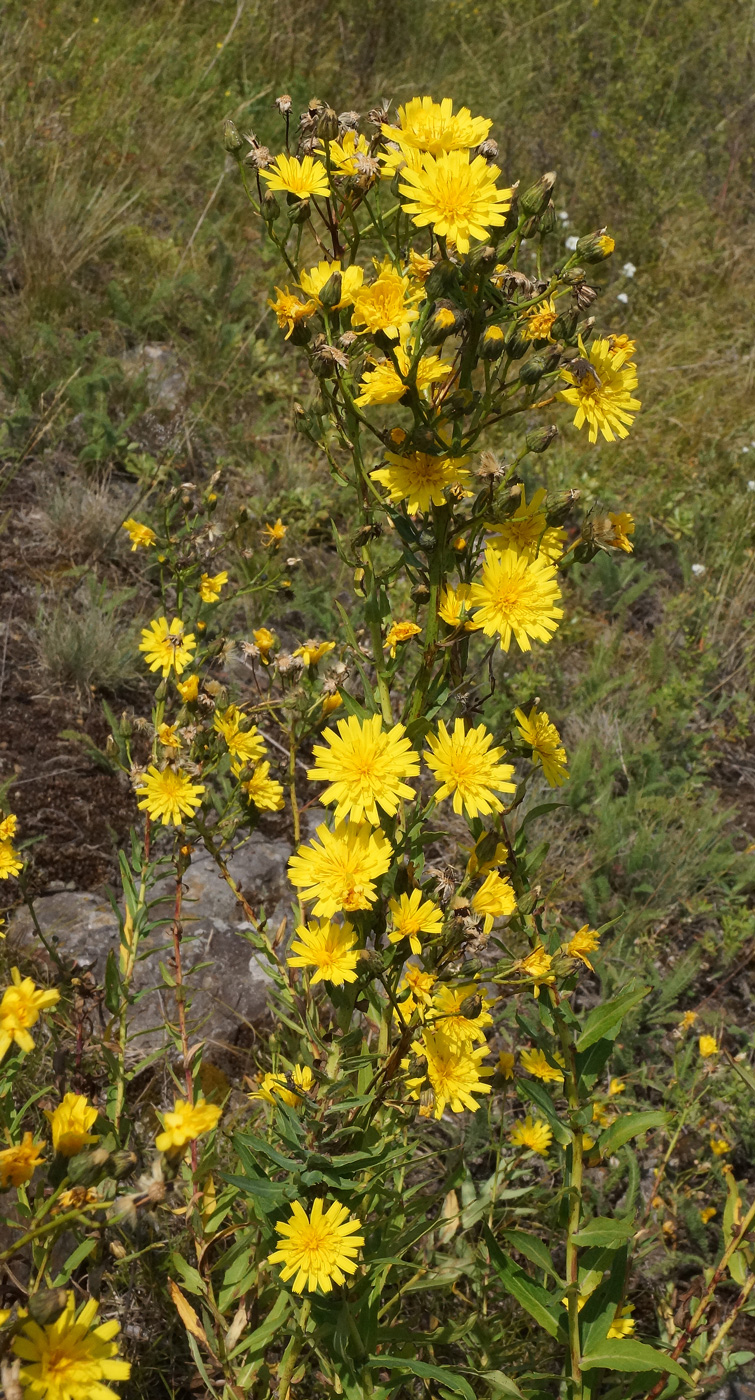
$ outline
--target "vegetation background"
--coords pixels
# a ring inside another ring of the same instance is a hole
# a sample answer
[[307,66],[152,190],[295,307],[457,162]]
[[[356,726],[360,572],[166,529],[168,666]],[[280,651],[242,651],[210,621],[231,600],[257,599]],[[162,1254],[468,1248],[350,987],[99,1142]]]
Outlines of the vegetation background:
[[[290,555],[302,559],[276,616],[247,616],[292,639],[330,635],[339,576],[328,523],[344,509],[326,469],[292,428],[292,405],[307,388],[267,306],[274,256],[250,216],[220,136],[225,117],[279,149],[275,96],[288,90],[297,112],[314,93],[344,110],[427,91],[493,117],[505,184],[556,169],[564,238],[608,221],[618,252],[601,270],[600,324],[636,337],[643,409],[627,442],[593,448],[569,426],[544,461],[552,489],[573,486],[637,517],[633,558],[600,557],[583,577],[574,569],[566,626],[546,653],[507,661],[485,718],[542,690],[564,731],[572,775],[550,832],[549,870],[562,878],[559,900],[595,925],[619,916],[617,953],[663,990],[640,1048],[645,1082],[668,1082],[668,1031],[683,1009],[700,1007],[734,1052],[751,1048],[755,783],[753,640],[755,636],[755,311],[753,198],[755,3],[729,0],[723,13],[702,0],[560,0],[317,0],[150,0],[150,4],[58,0],[42,7],[4,4],[0,89],[0,615],[0,775],[26,836],[34,836],[35,889],[97,888],[115,876],[115,848],[134,818],[133,799],[70,733],[105,738],[101,703],[139,705],[136,627],[154,615],[150,586],[120,529],[159,464],[202,481],[221,466],[228,512],[244,503],[253,540],[265,520],[284,518]],[[734,1091],[720,1111],[736,1118],[732,1162],[738,1177],[752,1175],[755,1115],[747,1097]]]

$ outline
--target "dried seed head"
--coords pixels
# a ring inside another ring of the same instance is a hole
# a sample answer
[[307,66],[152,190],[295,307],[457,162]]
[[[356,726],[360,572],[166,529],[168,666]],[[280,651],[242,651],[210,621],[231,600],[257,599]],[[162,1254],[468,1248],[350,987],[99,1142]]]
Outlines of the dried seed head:
[[337,114],[333,108],[328,106],[323,106],[319,113],[317,123],[317,133],[320,139],[324,141],[332,141],[337,137],[339,128],[339,119]]
[[578,309],[581,311],[587,310],[597,297],[597,291],[586,283],[580,283],[574,289],[573,293]]
[[292,109],[292,100],[289,94],[283,94],[275,99],[274,105],[276,106],[282,116],[286,116],[289,115]]
[[497,482],[503,477],[505,469],[499,458],[492,451],[486,450],[480,454],[479,464],[477,470],[477,475],[485,481]]
[[263,170],[272,164],[273,158],[269,149],[265,146],[254,144],[246,157],[246,163],[256,170]]
[[388,121],[391,103],[391,99],[381,99],[380,103],[368,112],[367,117],[367,121],[376,126],[380,127]]
[[346,130],[357,130],[360,119],[360,114],[353,110],[348,110],[343,112],[338,115],[339,134],[343,134]]

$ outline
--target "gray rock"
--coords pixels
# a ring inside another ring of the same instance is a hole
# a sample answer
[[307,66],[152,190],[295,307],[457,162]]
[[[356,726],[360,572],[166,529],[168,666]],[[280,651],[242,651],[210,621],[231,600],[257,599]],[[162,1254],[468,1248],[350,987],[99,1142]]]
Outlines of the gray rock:
[[121,358],[126,378],[135,378],[146,369],[147,375],[147,388],[151,406],[174,412],[184,400],[187,389],[187,377],[175,353],[169,345],[161,343],[149,343],[123,354]]

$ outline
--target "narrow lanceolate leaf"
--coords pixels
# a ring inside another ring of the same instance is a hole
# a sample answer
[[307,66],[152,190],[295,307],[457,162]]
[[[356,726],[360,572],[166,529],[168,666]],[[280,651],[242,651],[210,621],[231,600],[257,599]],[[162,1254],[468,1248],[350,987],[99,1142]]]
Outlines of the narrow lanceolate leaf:
[[501,1250],[488,1226],[483,1223],[483,1233],[488,1249],[491,1263],[504,1287],[549,1335],[555,1338],[559,1331],[559,1313],[563,1311],[559,1304],[547,1290],[533,1280]]
[[582,1052],[602,1038],[615,1039],[619,1031],[625,1015],[646,996],[651,989],[647,984],[630,990],[604,1004],[595,1007],[588,1017],[576,1044],[577,1051]]
[[463,1396],[465,1400],[475,1400],[474,1392],[467,1379],[442,1367],[421,1362],[408,1358],[381,1355],[376,1357],[370,1357],[365,1364],[371,1368],[395,1370],[438,1382],[454,1393]]
[[596,1217],[583,1225],[573,1237],[573,1242],[582,1247],[597,1247],[613,1249],[621,1247],[635,1232],[634,1219],[616,1219],[604,1217]]
[[633,1114],[625,1114],[614,1123],[599,1137],[595,1151],[602,1157],[609,1156],[629,1140],[653,1128],[666,1126],[666,1114],[659,1110],[649,1110]]
[[207,1338],[203,1327],[195,1310],[173,1280],[168,1279],[168,1288],[171,1298],[182,1321],[187,1331],[198,1340],[207,1343]]
[[601,1341],[594,1351],[582,1356],[582,1368],[586,1370],[598,1368],[626,1372],[647,1372],[668,1373],[688,1382],[689,1376],[681,1365],[666,1354],[646,1344],[630,1338]]

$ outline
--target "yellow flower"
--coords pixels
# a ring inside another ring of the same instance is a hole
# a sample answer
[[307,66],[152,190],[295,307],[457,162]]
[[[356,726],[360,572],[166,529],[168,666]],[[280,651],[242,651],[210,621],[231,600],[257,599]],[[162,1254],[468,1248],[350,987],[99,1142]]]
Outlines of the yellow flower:
[[387,257],[382,263],[374,262],[378,276],[372,284],[364,284],[356,291],[353,299],[352,326],[356,329],[363,327],[367,333],[383,332],[390,339],[404,339],[412,322],[416,320],[419,314],[415,303],[423,296],[422,290],[415,285],[410,277],[395,269]]
[[148,628],[142,629],[142,640],[138,649],[145,653],[146,660],[151,671],[161,671],[164,678],[173,670],[179,677],[192,661],[192,652],[197,648],[194,633],[185,634],[183,621],[175,617],[169,625],[164,616],[150,623]]
[[511,203],[511,189],[497,189],[495,182],[501,171],[494,165],[489,165],[481,155],[471,160],[468,150],[452,150],[438,156],[424,155],[419,169],[406,165],[401,172],[400,193],[409,199],[402,206],[418,227],[432,226],[436,235],[453,240],[460,253],[468,253],[471,238],[487,241],[491,227],[502,226]]
[[300,321],[305,320],[315,313],[317,309],[317,302],[312,299],[304,302],[286,287],[282,289],[275,285],[276,301],[268,299],[268,305],[275,312],[280,330],[287,326],[285,339],[289,339],[295,327]]
[[[395,354],[401,373],[399,374],[391,361],[382,359],[373,369],[365,372],[359,386],[361,391],[354,401],[359,406],[374,404],[392,404],[398,402],[408,390],[409,385],[401,375],[408,377],[411,361],[402,348],[398,347]],[[420,358],[416,371],[416,388],[419,393],[426,393],[434,383],[444,381],[452,372],[454,366],[441,360],[438,354],[434,353]]]
[[559,392],[558,397],[576,408],[574,424],[579,429],[587,422],[590,442],[596,443],[599,430],[607,441],[628,437],[628,428],[642,403],[631,395],[638,383],[636,365],[627,362],[624,350],[612,349],[610,339],[600,338],[591,343],[589,354],[590,369],[584,368],[584,355],[577,374],[570,370],[562,370],[562,376],[571,387]]
[[632,514],[628,512],[621,512],[615,513],[609,512],[608,518],[613,528],[613,537],[609,542],[613,547],[618,548],[627,553],[633,552],[633,547],[627,536],[634,534],[635,524]]
[[398,900],[392,898],[389,902],[393,926],[387,935],[390,943],[395,944],[405,938],[409,939],[412,953],[418,956],[423,948],[419,936],[422,932],[431,936],[441,933],[443,914],[439,907],[431,900],[423,900],[421,889],[415,889],[409,894],[403,893]]
[[205,788],[204,784],[197,784],[181,769],[166,768],[161,771],[152,764],[148,769],[143,781],[136,789],[137,796],[143,798],[138,804],[139,809],[147,811],[151,819],[160,821],[162,825],[181,825],[185,816],[192,817],[200,806]]
[[398,107],[399,127],[383,124],[382,133],[387,139],[408,147],[438,155],[446,151],[477,146],[486,139],[492,124],[490,119],[480,117],[472,118],[468,108],[464,107],[454,116],[452,98],[445,98],[439,103],[434,102],[430,96],[412,98],[406,105]]
[[10,841],[16,834],[18,819],[16,815],[11,813],[5,816],[0,822],[0,841]]
[[719,1051],[719,1046],[716,1038],[707,1034],[699,1037],[698,1045],[701,1058],[706,1059],[718,1055]]
[[112,1319],[95,1326],[99,1305],[93,1298],[84,1303],[77,1315],[73,1292],[67,1294],[66,1307],[54,1322],[41,1327],[30,1317],[12,1343],[14,1353],[21,1361],[20,1383],[26,1400],[117,1400],[117,1395],[107,1382],[128,1380],[131,1369],[129,1363],[119,1358],[117,1345],[114,1340],[119,1331],[119,1321]]
[[502,811],[502,805],[495,792],[515,792],[516,784],[510,781],[514,771],[512,765],[499,762],[506,750],[501,747],[491,748],[493,737],[483,724],[466,731],[463,719],[455,720],[453,734],[449,734],[444,721],[439,721],[438,736],[428,735],[427,740],[430,752],[425,751],[424,758],[440,786],[434,795],[437,804],[452,795],[454,811],[458,814],[463,810],[471,819]]
[[261,759],[265,752],[264,739],[253,724],[248,730],[241,729],[240,723],[245,717],[236,705],[231,705],[221,713],[216,713],[213,723],[216,731],[221,734],[233,759],[232,770],[237,776],[245,765],[255,766]]
[[228,582],[228,575],[227,571],[220,571],[217,575],[211,576],[204,572],[202,573],[199,586],[199,591],[202,601],[206,603],[213,603],[219,598],[222,587]]
[[388,490],[391,502],[396,503],[406,500],[408,513],[413,515],[420,511],[429,511],[431,503],[439,506],[445,503],[445,491],[450,487],[469,482],[469,473],[464,468],[467,458],[435,456],[416,450],[407,456],[386,451],[385,458],[389,466],[371,471],[370,476]]
[[155,1143],[158,1152],[166,1153],[172,1155],[183,1150],[188,1143],[213,1130],[221,1117],[221,1108],[200,1097],[194,1105],[179,1098],[174,1101],[174,1110],[165,1112],[163,1131],[156,1136]]
[[610,1081],[608,1091],[610,1095],[615,1096],[625,1092],[627,1087],[619,1078],[613,1077]]
[[700,1216],[701,1222],[705,1225],[716,1216],[717,1212],[716,1208],[712,1207],[707,1207],[700,1210]]
[[326,655],[333,651],[336,645],[334,641],[317,642],[310,639],[292,653],[296,657],[301,657],[305,667],[313,666]]
[[425,972],[418,966],[411,964],[406,964],[398,990],[401,994],[408,988],[410,994],[400,1001],[397,1018],[406,1022],[410,1019],[415,1010],[419,1010],[420,1019],[424,1019],[426,1012],[430,1005],[437,978],[434,974]]
[[337,690],[331,694],[325,694],[322,698],[322,709],[323,717],[328,715],[340,707],[343,703],[340,691]]
[[531,1118],[528,1114],[525,1119],[516,1123],[510,1132],[509,1137],[512,1144],[526,1149],[545,1157],[548,1153],[553,1135],[550,1127],[544,1120]]
[[313,752],[316,762],[306,775],[312,781],[324,781],[330,784],[320,799],[325,804],[336,802],[336,821],[348,818],[357,823],[365,820],[375,826],[380,824],[379,807],[390,816],[395,815],[401,798],[414,799],[414,790],[403,780],[419,775],[419,757],[413,750],[403,725],[397,724],[385,732],[381,716],[375,715],[362,721],[353,715],[337,722],[337,732],[327,727],[322,735],[329,747],[314,745]]
[[[462,1112],[467,1109],[475,1113],[480,1106],[473,1095],[491,1093],[491,1086],[483,1081],[493,1073],[491,1069],[481,1069],[481,1062],[489,1051],[486,1043],[473,1048],[469,1042],[452,1041],[443,1032],[426,1029],[420,1044],[414,1046],[415,1053],[426,1056],[428,1078],[434,1097],[434,1117],[440,1120],[447,1105],[454,1112]],[[406,1081],[416,1096],[423,1079]]]
[[283,1101],[291,1107],[297,1109],[302,1108],[304,1096],[312,1089],[314,1078],[310,1067],[296,1064],[293,1071],[293,1088],[288,1087],[290,1077],[282,1073],[266,1073],[260,1082],[258,1090],[249,1096],[251,1100],[262,1099],[274,1105],[279,1101]]
[[28,1028],[35,1025],[41,1011],[49,1009],[59,1001],[60,995],[57,990],[37,988],[30,977],[22,978],[18,968],[13,967],[11,971],[12,985],[5,989],[0,1006],[0,1060],[1,1062],[14,1042],[23,1051],[28,1053],[34,1049],[34,1042]]
[[541,763],[545,777],[550,787],[559,787],[570,777],[566,768],[567,756],[557,729],[545,711],[538,712],[533,705],[528,716],[518,707],[514,712],[522,740],[532,748],[532,764]]
[[174,750],[180,749],[181,745],[181,739],[177,732],[177,725],[163,722],[159,726],[157,732],[157,738],[160,744],[165,747]]
[[603,1129],[609,1126],[615,1119],[609,1112],[605,1104],[594,1102],[593,1105],[592,1120],[599,1128]]
[[550,984],[555,980],[551,971],[552,958],[545,950],[542,944],[538,942],[533,950],[524,958],[519,960],[515,965],[515,969],[531,979],[535,984],[533,989],[535,997],[539,997],[541,984]]
[[503,1075],[505,1079],[510,1080],[514,1079],[515,1055],[506,1051],[500,1051],[497,1067],[497,1072]]
[[375,830],[366,824],[339,823],[332,833],[324,823],[318,827],[316,837],[307,845],[301,845],[289,862],[289,878],[294,887],[302,890],[303,900],[316,900],[313,913],[328,918],[340,910],[352,911],[369,908],[377,897],[375,881],[389,869],[392,846],[380,829]]
[[488,637],[500,632],[500,650],[508,651],[513,637],[522,651],[531,651],[531,639],[548,643],[564,612],[556,603],[561,596],[556,577],[556,568],[540,559],[528,560],[526,556],[511,548],[501,552],[488,548],[485,555],[481,582],[472,584],[471,603],[474,619]]
[[326,1293],[331,1291],[333,1283],[344,1284],[347,1276],[356,1273],[355,1259],[365,1238],[354,1233],[362,1227],[359,1219],[349,1219],[348,1206],[334,1202],[325,1213],[325,1200],[317,1197],[308,1216],[300,1202],[294,1202],[288,1221],[275,1223],[276,1232],[283,1237],[275,1251],[268,1256],[268,1263],[282,1263],[281,1279],[285,1282],[294,1276],[293,1293],[321,1290]]
[[711,1150],[715,1156],[721,1156],[731,1151],[731,1145],[724,1137],[710,1137],[710,1146]]
[[58,1197],[51,1213],[57,1215],[73,1209],[79,1210],[84,1206],[101,1200],[97,1189],[77,1186],[63,1191]]
[[406,621],[397,621],[392,623],[383,644],[384,649],[388,649],[392,660],[396,658],[397,645],[403,643],[420,634],[422,629],[416,624]]
[[20,1144],[0,1151],[0,1189],[4,1190],[11,1186],[17,1187],[28,1182],[31,1178],[35,1169],[43,1162],[42,1152],[45,1146],[44,1142],[34,1142],[32,1132],[25,1132],[23,1140]]
[[413,249],[409,249],[409,258],[408,269],[411,276],[420,283],[424,283],[435,265],[433,259],[417,252]]
[[565,950],[569,956],[580,961],[593,972],[593,966],[587,955],[598,948],[600,940],[600,935],[586,924],[579,929],[565,945]]
[[538,1049],[531,1049],[520,1052],[520,1060],[523,1069],[544,1082],[563,1083],[563,1059],[557,1055],[553,1057],[557,1063],[551,1064],[544,1052]]
[[632,1335],[635,1327],[635,1319],[630,1315],[634,1308],[634,1304],[628,1303],[617,1309],[613,1320],[606,1334],[608,1339],[622,1339]]
[[326,169],[322,162],[307,154],[300,160],[282,153],[276,157],[271,166],[260,172],[270,190],[281,190],[291,194],[301,201],[316,195],[327,197],[330,193]]
[[195,702],[198,696],[199,686],[199,680],[196,675],[192,675],[182,682],[177,680],[176,686],[183,702],[187,704]]
[[520,504],[514,514],[501,523],[488,526],[495,534],[490,537],[489,543],[496,549],[514,548],[523,556],[531,560],[539,557],[553,564],[562,556],[566,533],[559,527],[548,527],[546,515],[541,508],[547,496],[546,488],[539,488],[527,503],[525,486],[522,486]]
[[551,337],[552,329],[557,317],[557,311],[553,297],[544,300],[526,312],[524,321],[520,327],[521,332],[526,340],[546,340]]
[[516,912],[516,896],[509,880],[494,870],[488,873],[482,885],[472,898],[471,907],[475,912],[484,916],[484,931],[487,935],[492,929],[496,917],[507,917]]
[[123,522],[123,527],[127,532],[131,542],[131,552],[135,552],[139,547],[148,548],[154,545],[157,537],[152,529],[133,518],[129,518]]
[[53,1147],[55,1151],[66,1157],[72,1157],[81,1152],[83,1148],[98,1141],[98,1135],[89,1134],[89,1130],[97,1118],[97,1109],[89,1104],[85,1096],[68,1092],[55,1110],[45,1110],[45,1116],[51,1124]]
[[273,546],[277,548],[281,543],[285,537],[288,528],[283,524],[282,520],[279,516],[277,520],[273,526],[266,522],[261,532],[263,539],[263,546],[267,548]]
[[276,644],[277,638],[275,634],[266,627],[260,627],[252,632],[254,643],[260,652],[260,658],[265,665],[269,664],[269,654]]
[[471,595],[470,584],[460,584],[455,588],[449,584],[444,586],[438,608],[438,614],[450,627],[455,628],[463,625],[466,631],[478,630],[479,625],[472,621],[468,611]]
[[[476,1043],[485,1044],[485,1028],[493,1025],[492,1017],[486,1008],[491,1002],[480,997],[476,983],[452,987],[442,983],[434,994],[432,1009],[433,1031],[440,1033],[449,1044],[457,1048],[465,1047]],[[470,1009],[470,1002],[475,1004],[471,1008],[476,1014],[466,1014]]]
[[329,155],[331,163],[338,175],[353,177],[359,173],[359,158],[371,158],[370,146],[364,135],[348,129],[344,134],[342,141],[334,140],[329,141]]
[[255,768],[250,779],[243,783],[242,786],[249,799],[259,810],[268,811],[276,811],[284,809],[284,791],[280,782],[269,777],[270,767],[270,762],[263,762]]
[[354,298],[362,285],[364,273],[361,267],[354,264],[342,270],[340,259],[330,262],[323,260],[306,272],[302,271],[300,275],[300,284],[303,291],[317,307],[321,306],[320,293],[332,275],[337,273],[341,275],[341,298],[330,310],[338,310],[353,304]]
[[297,927],[296,932],[297,937],[291,942],[291,949],[294,955],[287,958],[288,965],[298,967],[314,967],[316,971],[311,979],[312,984],[326,980],[337,986],[357,980],[356,966],[358,958],[357,941],[351,924],[346,922],[342,926],[325,917]]
[[614,334],[609,334],[608,338],[612,352],[619,352],[623,354],[625,360],[631,360],[636,350],[636,342],[623,333],[618,335]]
[[488,833],[483,833],[477,840],[472,848],[462,848],[470,852],[465,872],[469,875],[484,875],[490,872],[506,860],[508,853],[506,844],[499,840],[494,848],[490,849],[488,838]]
[[5,879],[17,876],[23,868],[23,862],[10,841],[0,840],[0,879]]

